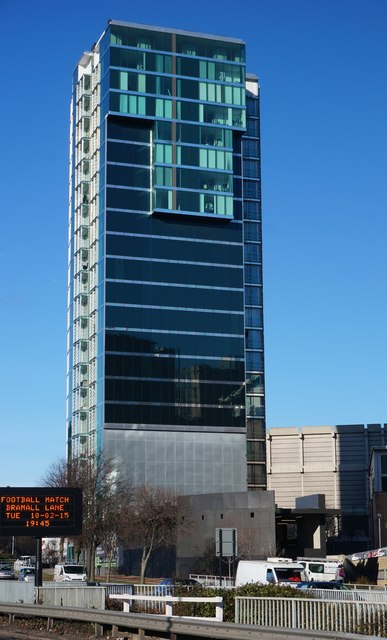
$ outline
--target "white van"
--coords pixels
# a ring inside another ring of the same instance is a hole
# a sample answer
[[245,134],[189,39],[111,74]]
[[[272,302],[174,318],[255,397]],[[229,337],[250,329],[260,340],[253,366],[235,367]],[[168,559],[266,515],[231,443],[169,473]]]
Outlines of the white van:
[[305,573],[307,581],[331,581],[336,579],[338,570],[343,565],[337,561],[331,561],[324,559],[302,558],[298,558],[297,561],[304,566]]
[[53,582],[84,582],[88,579],[84,568],[82,565],[62,563],[55,565],[54,570],[54,575]]
[[291,585],[305,580],[304,568],[302,564],[298,562],[288,561],[274,560],[268,561],[239,561],[236,574],[235,587],[251,583],[269,584],[286,585],[291,586]]

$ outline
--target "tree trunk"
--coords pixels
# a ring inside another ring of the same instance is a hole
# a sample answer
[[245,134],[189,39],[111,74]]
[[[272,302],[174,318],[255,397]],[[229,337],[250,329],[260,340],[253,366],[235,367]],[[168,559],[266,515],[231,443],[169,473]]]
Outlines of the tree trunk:
[[88,581],[93,582],[95,581],[95,554],[96,548],[94,543],[91,543],[89,547],[87,549],[87,575]]
[[80,544],[79,539],[75,538],[74,541],[74,560],[76,564],[79,564],[80,562],[81,548]]
[[113,551],[111,551],[108,555],[108,568],[107,573],[106,582],[110,582],[111,570],[113,555]]
[[145,575],[148,559],[149,556],[147,556],[146,551],[146,547],[144,546],[143,548],[141,561],[140,576],[140,584],[144,584],[145,580]]
[[64,555],[64,538],[62,537],[60,538],[59,547],[59,556],[58,560],[59,562],[63,562],[65,560]]
[[148,545],[144,542],[142,554],[141,564],[140,583],[143,584],[145,583],[145,574],[147,566],[149,559],[154,547],[155,533],[156,532],[152,531],[149,541]]

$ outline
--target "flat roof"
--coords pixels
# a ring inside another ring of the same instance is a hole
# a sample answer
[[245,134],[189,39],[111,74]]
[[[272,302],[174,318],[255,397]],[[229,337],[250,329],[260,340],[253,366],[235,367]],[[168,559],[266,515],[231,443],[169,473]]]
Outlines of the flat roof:
[[121,21],[114,20],[108,19],[108,25],[115,25],[125,27],[134,28],[167,33],[185,35],[185,36],[202,38],[206,39],[221,40],[236,44],[246,44],[242,39],[233,38],[226,36],[194,32],[179,29],[175,29],[163,27],[140,24]]

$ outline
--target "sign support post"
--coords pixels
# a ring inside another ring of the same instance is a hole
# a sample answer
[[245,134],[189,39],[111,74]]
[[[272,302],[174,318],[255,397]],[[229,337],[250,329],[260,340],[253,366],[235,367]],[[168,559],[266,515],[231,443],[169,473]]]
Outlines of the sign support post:
[[219,542],[219,585],[221,588],[222,584],[222,567],[223,547],[223,532],[221,528],[218,530]]
[[233,552],[232,561],[232,575],[234,582],[235,586],[236,568],[235,564],[236,560],[236,553],[237,543],[236,536],[237,532],[235,528],[232,531],[232,548]]
[[233,575],[235,572],[235,561],[237,554],[237,529],[233,528],[216,528],[216,555],[219,559],[219,585],[222,586],[222,560],[223,556],[232,557],[233,571]]
[[35,580],[35,587],[42,587],[42,538],[38,537],[36,539],[35,551],[36,557]]

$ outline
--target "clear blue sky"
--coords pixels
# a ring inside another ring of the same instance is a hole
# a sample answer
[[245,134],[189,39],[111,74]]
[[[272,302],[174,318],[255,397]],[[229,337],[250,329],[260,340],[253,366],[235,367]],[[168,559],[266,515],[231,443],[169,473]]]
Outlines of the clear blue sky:
[[387,171],[387,4],[385,0],[217,0],[130,2],[126,0],[92,1],[0,0],[1,41],[0,164],[1,188],[0,279],[0,485],[37,485],[50,463],[65,453],[65,401],[68,165],[69,104],[72,72],[82,52],[89,49],[105,28],[108,18],[243,38],[247,44],[248,70],[259,75],[261,88],[266,364],[268,426],[362,423],[387,421],[387,299],[386,295]]

